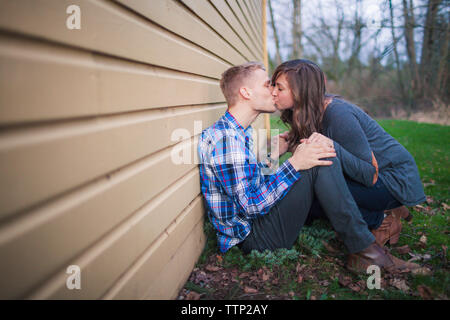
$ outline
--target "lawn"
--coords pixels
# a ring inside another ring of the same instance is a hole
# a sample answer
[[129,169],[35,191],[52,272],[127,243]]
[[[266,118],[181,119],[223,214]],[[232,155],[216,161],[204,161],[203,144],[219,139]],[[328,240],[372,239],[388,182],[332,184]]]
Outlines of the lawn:
[[[206,246],[190,277],[180,292],[178,299],[305,299],[309,300],[330,299],[447,299],[450,295],[450,271],[448,259],[449,231],[449,198],[450,174],[449,155],[450,127],[399,120],[379,120],[380,125],[406,147],[416,160],[427,197],[427,202],[409,209],[414,218],[410,223],[404,223],[399,243],[390,247],[391,253],[403,259],[417,262],[423,267],[418,274],[406,273],[398,275],[382,274],[381,289],[367,289],[368,274],[354,275],[344,268],[346,254],[345,247],[339,242],[329,224],[324,221],[316,221],[310,226],[304,226],[293,249],[261,253],[253,252],[245,257],[235,246],[224,255],[217,250],[215,233],[209,221],[205,221]],[[271,117],[271,127],[282,132],[286,129],[278,118]],[[290,155],[285,155],[279,160],[284,161]]]

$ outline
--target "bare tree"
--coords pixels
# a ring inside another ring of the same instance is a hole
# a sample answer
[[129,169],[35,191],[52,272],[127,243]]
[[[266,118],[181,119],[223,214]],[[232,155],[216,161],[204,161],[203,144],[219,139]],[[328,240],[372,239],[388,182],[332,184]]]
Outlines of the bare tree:
[[275,61],[277,65],[281,64],[280,45],[278,34],[274,17],[272,4],[271,1],[272,0],[268,0],[268,5],[270,14],[271,22],[271,26],[273,31],[275,44],[276,50],[276,54]]
[[436,24],[436,20],[439,7],[443,0],[428,0],[426,18],[424,27],[422,47],[421,55],[420,68],[420,73],[423,79],[423,86],[424,94],[429,95],[433,95],[433,88],[436,87],[432,85],[433,70],[432,65],[433,60],[435,43],[437,39]]
[[303,50],[301,42],[302,38],[302,27],[301,14],[302,4],[301,0],[293,0],[293,9],[294,7],[292,18],[292,58],[296,59],[302,57]]
[[449,15],[444,13],[442,20],[443,24],[446,28],[440,44],[440,50],[439,54],[440,56],[437,75],[436,80],[437,91],[443,99],[448,99],[449,95],[448,86],[449,57],[449,49],[450,27],[450,22]]
[[415,98],[421,96],[422,92],[421,84],[421,80],[419,76],[419,69],[417,64],[416,57],[414,37],[414,30],[415,20],[413,8],[413,1],[411,0],[409,2],[409,6],[406,0],[402,0],[403,7],[404,23],[404,33],[406,42],[407,56],[408,54],[412,83],[412,94]]
[[397,46],[398,40],[395,34],[394,19],[394,15],[393,11],[392,0],[388,0],[389,4],[390,20],[391,32],[393,44],[392,43],[393,47],[394,54],[397,73],[398,81],[401,93],[402,98],[406,99],[406,94],[401,71],[401,67],[399,57]]
[[353,33],[353,39],[351,47],[351,53],[348,62],[347,75],[351,75],[354,68],[359,62],[359,57],[362,46],[361,42],[363,29],[367,26],[366,25],[361,16],[360,13],[361,0],[355,0],[355,7],[354,18],[352,23],[350,23],[350,29]]

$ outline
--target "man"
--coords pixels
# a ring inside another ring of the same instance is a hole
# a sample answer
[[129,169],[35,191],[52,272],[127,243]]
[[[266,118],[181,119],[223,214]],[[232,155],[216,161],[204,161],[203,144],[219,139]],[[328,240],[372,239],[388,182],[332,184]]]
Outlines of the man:
[[[256,62],[250,62],[242,65],[232,67],[223,73],[220,85],[228,105],[226,113],[214,124],[202,132],[198,147],[200,166],[201,188],[207,204],[207,214],[217,233],[219,249],[224,252],[236,245],[245,253],[255,250],[262,251],[268,249],[291,248],[304,224],[313,200],[314,193],[323,207],[333,227],[344,242],[350,254],[347,263],[349,269],[358,272],[366,272],[368,266],[377,265],[389,271],[395,270],[395,266],[390,256],[376,242],[363,219],[346,185],[339,160],[333,147],[319,140],[300,144],[291,157],[282,164],[273,174],[263,176],[262,171],[266,165],[257,161],[252,149],[252,123],[260,113],[273,113],[276,109],[273,101],[271,83],[263,66]],[[269,162],[277,161],[278,157],[287,151],[287,142],[284,135],[279,135],[279,154],[272,154]]]

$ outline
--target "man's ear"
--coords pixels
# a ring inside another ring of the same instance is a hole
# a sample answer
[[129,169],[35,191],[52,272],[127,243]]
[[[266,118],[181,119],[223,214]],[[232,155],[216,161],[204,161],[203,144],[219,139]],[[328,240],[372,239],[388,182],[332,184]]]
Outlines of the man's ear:
[[245,87],[241,87],[239,90],[240,95],[246,100],[249,100],[251,95],[251,90]]

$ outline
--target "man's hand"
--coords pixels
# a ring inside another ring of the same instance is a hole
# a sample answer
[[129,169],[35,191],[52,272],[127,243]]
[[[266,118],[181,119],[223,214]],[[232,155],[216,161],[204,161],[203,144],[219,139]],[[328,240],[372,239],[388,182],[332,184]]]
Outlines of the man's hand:
[[297,171],[306,170],[318,165],[323,166],[327,166],[332,165],[332,161],[324,160],[319,160],[325,158],[336,157],[336,154],[334,148],[324,144],[321,142],[316,141],[308,143],[303,143],[298,146],[292,156],[288,160]]
[[315,132],[307,139],[301,139],[301,143],[306,143],[308,144],[313,142],[317,142],[323,144],[327,146],[334,147],[334,145],[333,140],[319,133]]

